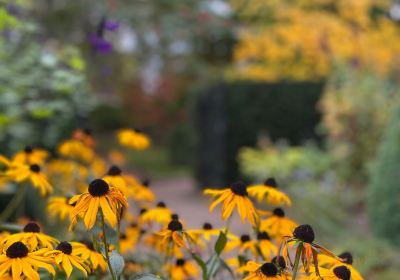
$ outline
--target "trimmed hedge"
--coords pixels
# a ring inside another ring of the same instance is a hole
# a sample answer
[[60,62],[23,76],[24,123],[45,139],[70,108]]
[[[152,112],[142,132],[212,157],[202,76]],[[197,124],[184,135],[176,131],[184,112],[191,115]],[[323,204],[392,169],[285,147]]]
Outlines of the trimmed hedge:
[[268,135],[271,140],[287,139],[290,144],[295,145],[300,144],[306,140],[313,139],[320,140],[314,129],[320,121],[320,115],[315,108],[323,90],[323,83],[267,83],[237,82],[235,83],[221,83],[198,93],[195,108],[195,127],[197,136],[195,173],[198,181],[202,186],[223,186],[240,179],[237,160],[237,151],[244,146],[255,146],[258,138],[262,133]]

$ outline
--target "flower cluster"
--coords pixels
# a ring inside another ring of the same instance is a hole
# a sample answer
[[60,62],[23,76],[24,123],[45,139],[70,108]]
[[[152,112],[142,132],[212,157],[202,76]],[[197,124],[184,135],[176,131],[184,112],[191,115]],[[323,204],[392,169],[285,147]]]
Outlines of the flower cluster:
[[[23,226],[6,227],[0,234],[0,279],[38,279],[62,274],[67,278],[95,276],[99,279],[127,279],[138,274],[151,273],[164,279],[180,280],[191,279],[212,279],[218,274],[227,274],[232,279],[329,279],[358,280],[363,278],[352,266],[353,256],[347,252],[337,256],[314,241],[315,235],[311,225],[299,225],[287,216],[284,208],[293,205],[290,197],[282,191],[274,178],[269,178],[263,183],[249,186],[241,182],[234,183],[224,189],[205,189],[204,194],[213,197],[210,212],[221,206],[221,217],[227,224],[221,228],[217,228],[205,218],[202,228],[189,228],[184,219],[164,202],[156,199],[148,179],[140,180],[138,176],[128,172],[122,152],[114,149],[104,158],[96,150],[97,145],[89,129],[79,129],[74,132],[72,137],[59,145],[56,158],[50,152],[31,147],[27,147],[10,158],[2,156],[1,161],[3,166],[1,183],[4,189],[15,187],[15,196],[0,215],[0,222],[12,220],[12,215],[20,209],[27,189],[32,186],[37,199],[47,200],[47,220],[37,213],[32,213],[28,220],[18,217],[17,223]],[[124,129],[117,132],[117,141],[125,148],[140,150],[148,148],[150,144],[149,136],[138,130]],[[249,222],[251,230],[237,234],[229,227],[236,211],[243,224]],[[59,230],[49,235],[44,230],[48,224],[57,224]],[[271,206],[270,211],[260,207],[265,203]]]

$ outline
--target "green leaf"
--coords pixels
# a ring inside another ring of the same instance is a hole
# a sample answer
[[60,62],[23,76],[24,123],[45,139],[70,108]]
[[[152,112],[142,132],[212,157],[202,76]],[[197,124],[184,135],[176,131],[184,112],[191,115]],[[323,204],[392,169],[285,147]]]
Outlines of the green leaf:
[[208,279],[207,276],[207,267],[205,263],[199,256],[194,253],[192,253],[192,256],[193,258],[200,267],[202,271],[202,276],[203,280],[207,280]]
[[110,259],[110,263],[112,267],[113,271],[116,276],[119,276],[122,272],[125,265],[125,263],[123,257],[118,253],[115,250],[111,252]]
[[227,243],[227,238],[225,233],[221,231],[219,236],[215,244],[215,253],[219,256],[225,247]]
[[216,272],[217,273],[221,267],[221,260],[218,255],[219,254],[215,254],[207,261],[206,265],[207,269],[207,279],[210,279],[215,276]]

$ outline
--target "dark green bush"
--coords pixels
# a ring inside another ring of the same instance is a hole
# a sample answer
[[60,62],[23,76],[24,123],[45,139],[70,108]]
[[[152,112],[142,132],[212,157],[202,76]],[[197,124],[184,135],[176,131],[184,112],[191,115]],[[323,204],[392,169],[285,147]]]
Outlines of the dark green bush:
[[393,112],[391,120],[382,140],[377,157],[372,167],[370,178],[370,183],[368,189],[368,209],[371,227],[373,231],[377,236],[385,238],[389,240],[400,247],[400,157],[400,107]]

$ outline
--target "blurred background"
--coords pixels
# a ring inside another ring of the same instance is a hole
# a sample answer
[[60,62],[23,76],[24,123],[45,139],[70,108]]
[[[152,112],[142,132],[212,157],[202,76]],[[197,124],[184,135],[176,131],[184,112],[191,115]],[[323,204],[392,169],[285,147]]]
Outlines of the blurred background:
[[128,162],[135,171],[152,178],[156,194],[164,199],[193,223],[202,224],[200,211],[207,214],[207,200],[198,199],[201,187],[224,187],[235,181],[260,182],[271,176],[276,177],[282,188],[294,198],[293,210],[287,210],[299,223],[311,223],[315,228],[319,242],[339,253],[346,250],[353,253],[356,265],[368,279],[397,279],[400,272],[400,99],[399,91],[400,53],[400,1],[390,0],[111,0],[106,1],[16,0],[1,1],[0,10],[0,152],[9,155],[28,144],[53,150],[58,141],[69,136],[75,127],[90,127],[100,143],[100,150],[113,146],[112,131],[124,127],[138,128],[150,134],[155,144],[148,150],[128,154]]

